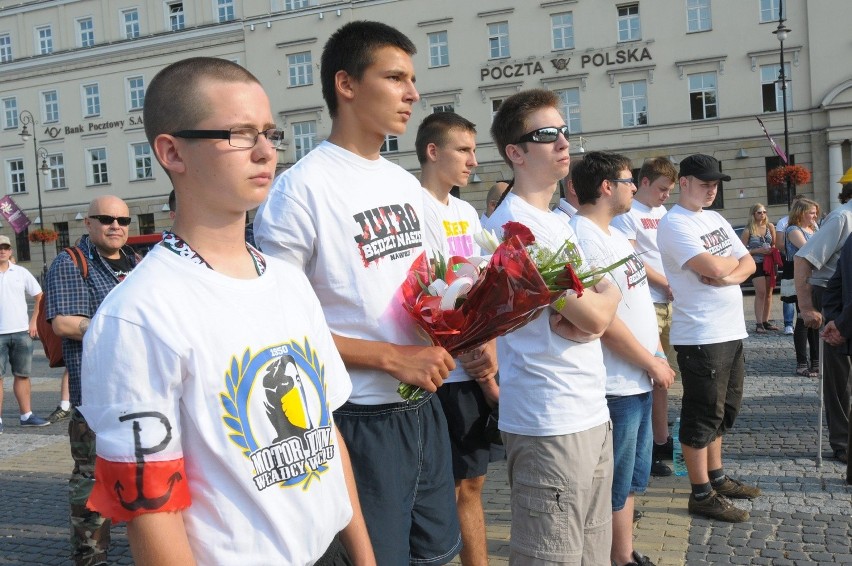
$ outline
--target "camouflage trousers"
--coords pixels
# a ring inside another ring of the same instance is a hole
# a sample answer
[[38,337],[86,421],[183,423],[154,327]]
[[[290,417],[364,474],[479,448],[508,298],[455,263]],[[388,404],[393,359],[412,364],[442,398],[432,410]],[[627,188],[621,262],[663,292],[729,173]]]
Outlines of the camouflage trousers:
[[70,441],[71,454],[74,461],[74,467],[69,483],[69,491],[72,556],[75,566],[94,566],[98,564],[106,564],[110,538],[110,520],[104,518],[99,514],[88,509],[86,505],[94,484],[94,472],[96,455],[95,446],[95,433],[89,427],[81,413],[73,407],[68,429]]

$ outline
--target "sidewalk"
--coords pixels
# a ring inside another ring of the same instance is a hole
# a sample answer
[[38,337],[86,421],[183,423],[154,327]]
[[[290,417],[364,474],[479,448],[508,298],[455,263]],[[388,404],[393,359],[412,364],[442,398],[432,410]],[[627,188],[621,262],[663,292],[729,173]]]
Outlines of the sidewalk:
[[[852,487],[845,484],[845,466],[832,459],[825,429],[823,433],[823,460],[821,468],[816,468],[818,380],[793,376],[794,360],[792,337],[776,333],[745,339],[746,385],[741,415],[725,442],[725,469],[739,479],[759,485],[765,494],[752,502],[736,502],[751,513],[751,521],[734,525],[690,517],[686,511],[689,486],[686,477],[652,478],[647,494],[636,499],[645,516],[636,526],[636,548],[660,566],[722,564],[789,565],[852,564]],[[4,379],[6,398],[2,414],[6,432],[0,438],[0,565],[33,565],[68,564],[67,479],[71,466],[65,427],[67,421],[39,429],[21,429],[17,423],[17,406],[11,391],[12,378]],[[490,564],[507,565],[510,527],[509,500],[505,461],[491,464],[484,492]],[[35,376],[33,386],[33,403],[37,414],[45,416],[57,405],[60,371],[48,369],[38,345],[34,364]],[[115,527],[110,555],[111,564],[132,564],[123,527]],[[679,406],[680,389],[671,390],[670,414],[673,419]],[[746,319],[753,321],[750,295],[745,300]],[[775,300],[775,321],[780,320],[780,311]]]

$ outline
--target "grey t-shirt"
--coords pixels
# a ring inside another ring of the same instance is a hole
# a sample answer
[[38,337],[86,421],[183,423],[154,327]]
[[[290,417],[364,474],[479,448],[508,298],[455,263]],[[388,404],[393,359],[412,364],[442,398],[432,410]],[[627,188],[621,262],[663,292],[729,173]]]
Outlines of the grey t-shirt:
[[852,200],[830,213],[824,220],[817,231],[795,255],[806,260],[815,268],[808,283],[821,287],[825,287],[835,271],[841,250],[847,238],[852,232]]

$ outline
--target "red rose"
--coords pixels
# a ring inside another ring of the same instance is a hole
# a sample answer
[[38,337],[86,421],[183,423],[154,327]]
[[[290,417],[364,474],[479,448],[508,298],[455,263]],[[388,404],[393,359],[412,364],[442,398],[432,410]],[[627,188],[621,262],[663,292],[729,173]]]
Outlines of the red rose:
[[521,223],[512,221],[505,223],[502,227],[504,231],[504,239],[506,240],[510,239],[514,236],[518,236],[522,244],[526,246],[533,244],[535,241],[535,237],[528,227]]

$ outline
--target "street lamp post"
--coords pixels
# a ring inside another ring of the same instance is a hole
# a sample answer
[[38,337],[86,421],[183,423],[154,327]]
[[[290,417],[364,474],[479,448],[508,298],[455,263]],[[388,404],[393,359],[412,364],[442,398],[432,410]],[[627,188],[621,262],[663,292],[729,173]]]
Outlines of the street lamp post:
[[[38,172],[48,176],[50,169],[47,162],[48,153],[46,149],[38,147],[38,143],[35,137],[35,120],[32,114],[28,110],[24,110],[19,113],[19,119],[23,126],[19,134],[25,143],[32,138],[35,162],[37,168],[36,175],[37,195],[39,219],[39,225],[42,229],[44,225],[44,217],[42,205],[40,178]],[[41,243],[42,252],[43,266],[41,275],[43,280],[47,270],[46,259],[46,249],[44,239]],[[33,128],[33,134],[27,129],[30,124]],[[39,158],[41,158],[41,166],[39,166]]]
[[[784,25],[783,10],[783,0],[779,0],[779,10],[778,27],[771,33],[775,34],[780,43],[780,61],[779,80],[782,97],[783,112],[784,132],[784,149],[786,158],[789,164],[790,155],[789,152],[789,137],[787,107],[787,92],[786,77],[784,57],[784,42],[791,30]],[[786,183],[787,206],[790,211],[792,200],[792,180],[788,177]]]

